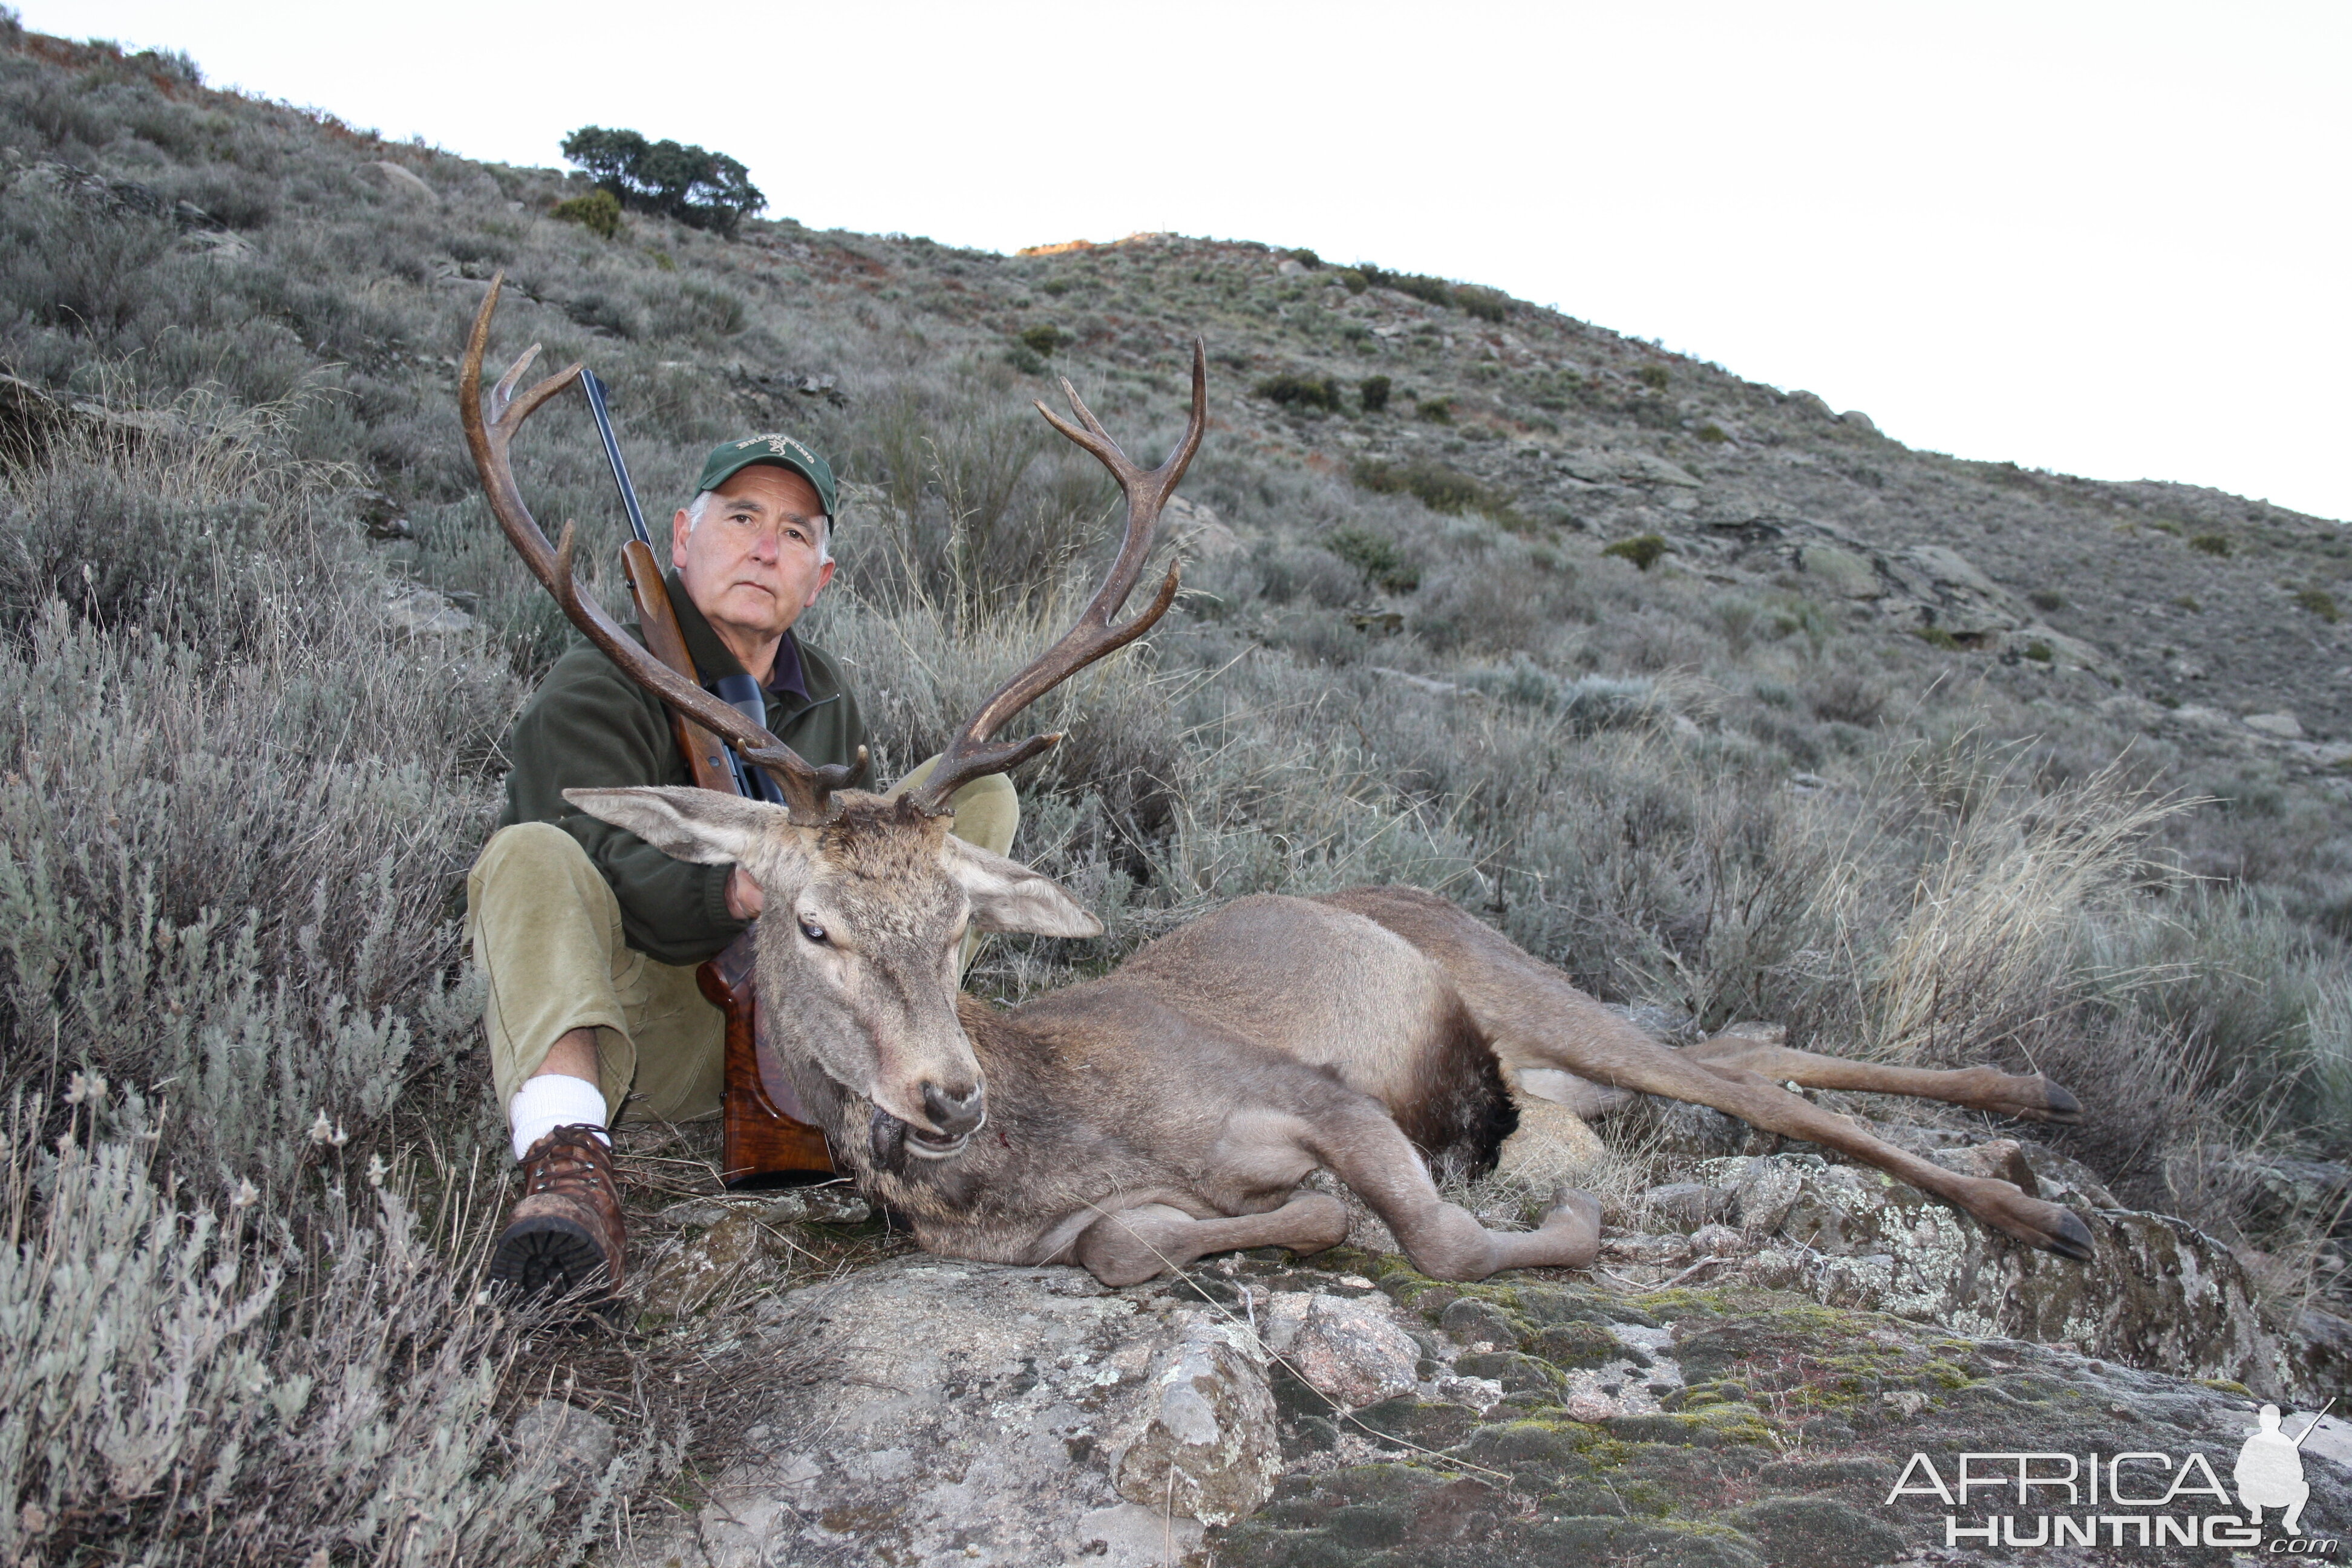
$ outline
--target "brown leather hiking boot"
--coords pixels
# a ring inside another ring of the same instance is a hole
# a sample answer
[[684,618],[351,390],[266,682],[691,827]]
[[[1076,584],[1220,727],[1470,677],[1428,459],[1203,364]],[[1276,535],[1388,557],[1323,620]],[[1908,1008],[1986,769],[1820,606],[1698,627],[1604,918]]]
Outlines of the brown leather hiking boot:
[[532,1145],[524,1161],[526,1192],[495,1246],[488,1271],[494,1286],[528,1297],[557,1297],[588,1287],[594,1300],[609,1297],[622,1278],[625,1237],[611,1152],[596,1129],[573,1124],[554,1129]]

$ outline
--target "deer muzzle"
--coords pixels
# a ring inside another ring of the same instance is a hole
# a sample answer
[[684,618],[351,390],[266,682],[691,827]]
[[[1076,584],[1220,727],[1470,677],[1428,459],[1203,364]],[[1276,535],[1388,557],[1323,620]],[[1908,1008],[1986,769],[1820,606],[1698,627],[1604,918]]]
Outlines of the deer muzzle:
[[[960,1148],[965,1140],[983,1124],[986,1115],[984,1087],[977,1083],[959,1095],[932,1081],[922,1085],[922,1096],[926,1113],[940,1139]],[[920,1130],[910,1130],[910,1146],[919,1150],[924,1136]]]

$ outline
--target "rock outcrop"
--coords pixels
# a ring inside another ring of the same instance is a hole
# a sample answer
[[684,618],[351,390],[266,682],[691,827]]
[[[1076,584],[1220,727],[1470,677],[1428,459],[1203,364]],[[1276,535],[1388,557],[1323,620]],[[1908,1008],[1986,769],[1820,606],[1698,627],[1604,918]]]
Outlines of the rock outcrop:
[[[743,1453],[679,1519],[639,1531],[621,1562],[650,1568],[750,1568],[756,1564],[1255,1565],[1642,1563],[1710,1568],[1854,1568],[1928,1555],[1947,1563],[2008,1561],[2002,1551],[1948,1543],[1947,1516],[1969,1529],[2006,1513],[2029,1535],[2057,1498],[1947,1508],[1924,1486],[1893,1496],[1915,1453],[1954,1475],[1958,1454],[2196,1454],[2224,1478],[2260,1396],[2242,1382],[2136,1370],[2088,1342],[2115,1326],[2099,1303],[2138,1300],[2136,1285],[2074,1292],[2078,1325],[2023,1325],[2080,1337],[2062,1346],[2000,1338],[2010,1297],[2059,1295],[2049,1280],[2024,1290],[2010,1244],[1948,1237],[1931,1214],[1801,1154],[1727,1160],[1706,1171],[1748,1228],[1614,1239],[1615,1260],[1589,1274],[1524,1273],[1465,1286],[1429,1279],[1394,1258],[1344,1248],[1301,1265],[1277,1251],[1206,1261],[1185,1279],[1110,1291],[1075,1268],[994,1267],[908,1256],[782,1297],[757,1313],[778,1379]],[[2352,1426],[2329,1422],[2306,1445],[2314,1524],[2352,1518]],[[1764,1242],[1718,1277],[1646,1288],[1627,1277],[1693,1244],[1733,1255]],[[2161,1274],[2143,1236],[2102,1237],[2103,1264]],[[2190,1347],[2195,1313],[2160,1351],[2217,1365],[2247,1349]],[[2014,1147],[1951,1151],[1954,1159],[2013,1164]],[[1781,1289],[1761,1283],[1800,1254],[1811,1260]],[[2222,1510],[2208,1498],[2170,1510],[2197,1516]],[[1951,1295],[1962,1275],[1986,1296]],[[1936,1245],[1906,1246],[1924,1223]]]

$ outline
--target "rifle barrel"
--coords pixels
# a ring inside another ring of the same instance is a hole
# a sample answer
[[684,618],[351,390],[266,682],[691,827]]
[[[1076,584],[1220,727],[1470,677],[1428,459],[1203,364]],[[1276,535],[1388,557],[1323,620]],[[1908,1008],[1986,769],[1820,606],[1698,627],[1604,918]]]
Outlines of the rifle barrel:
[[609,416],[605,384],[592,371],[582,369],[581,383],[635,539],[650,547],[653,542],[633,487]]

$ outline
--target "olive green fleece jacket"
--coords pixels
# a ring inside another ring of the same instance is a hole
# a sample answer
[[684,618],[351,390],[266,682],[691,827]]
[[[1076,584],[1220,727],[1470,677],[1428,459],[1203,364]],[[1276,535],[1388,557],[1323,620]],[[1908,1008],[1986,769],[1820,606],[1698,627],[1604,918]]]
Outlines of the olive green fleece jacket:
[[[562,799],[563,789],[693,784],[691,773],[676,742],[668,710],[593,645],[582,642],[560,658],[514,725],[506,748],[511,765],[500,827],[530,821],[551,822],[578,840],[616,894],[627,945],[663,963],[688,966],[714,956],[750,923],[730,916],[724,893],[732,867],[697,865],[676,859],[627,831],[587,815]],[[803,642],[797,646],[807,697],[767,689],[767,728],[812,764],[853,763],[866,733],[857,706],[833,658]],[[706,680],[742,672],[740,664],[718,638],[673,572],[667,574],[670,595],[689,652]]]

